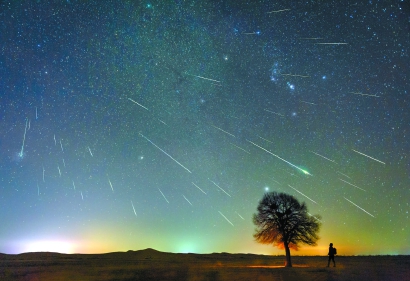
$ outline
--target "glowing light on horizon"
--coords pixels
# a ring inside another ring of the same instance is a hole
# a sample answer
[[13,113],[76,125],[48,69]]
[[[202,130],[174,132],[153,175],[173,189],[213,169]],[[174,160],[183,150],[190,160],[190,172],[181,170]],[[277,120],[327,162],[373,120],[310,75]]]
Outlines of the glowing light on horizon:
[[23,246],[22,248],[22,252],[51,252],[64,253],[71,254],[69,253],[74,253],[75,244],[71,243],[71,242],[52,240],[51,241],[47,240],[39,240],[41,241],[36,241],[30,242]]

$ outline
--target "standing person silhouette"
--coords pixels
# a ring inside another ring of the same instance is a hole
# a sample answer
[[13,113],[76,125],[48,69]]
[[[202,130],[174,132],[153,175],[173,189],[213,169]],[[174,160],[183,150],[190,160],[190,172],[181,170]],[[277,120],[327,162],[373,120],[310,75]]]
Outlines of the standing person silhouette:
[[336,267],[334,257],[337,253],[336,248],[333,248],[333,243],[330,243],[329,248],[328,257],[329,255],[328,263],[327,267],[329,267],[331,259],[333,261],[334,267]]

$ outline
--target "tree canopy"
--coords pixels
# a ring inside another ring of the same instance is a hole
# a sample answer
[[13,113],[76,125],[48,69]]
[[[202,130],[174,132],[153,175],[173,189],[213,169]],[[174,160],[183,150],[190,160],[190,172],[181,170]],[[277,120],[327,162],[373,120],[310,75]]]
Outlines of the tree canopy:
[[294,197],[286,193],[270,192],[265,193],[257,208],[258,213],[253,215],[253,221],[256,226],[254,237],[257,242],[264,244],[272,244],[279,247],[284,247],[286,252],[286,266],[292,267],[290,256],[290,248],[297,249],[300,244],[305,244],[315,246],[316,242],[319,238],[318,234],[321,224],[319,215],[312,216],[308,214],[306,203],[301,203]]

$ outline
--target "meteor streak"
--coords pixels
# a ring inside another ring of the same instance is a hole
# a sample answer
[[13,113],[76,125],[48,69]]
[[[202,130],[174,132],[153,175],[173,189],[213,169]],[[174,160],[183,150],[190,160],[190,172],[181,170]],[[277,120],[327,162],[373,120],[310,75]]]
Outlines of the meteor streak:
[[84,200],[83,195],[81,190],[80,192],[82,199],[83,200]]
[[219,83],[221,83],[221,81],[216,80],[200,76],[190,74],[185,72],[185,74],[199,78],[207,80],[212,81]]
[[245,152],[245,153],[249,154],[251,153],[242,148],[232,143],[230,144],[237,148]]
[[206,195],[206,193],[197,185],[193,182],[191,183],[195,186],[202,192]]
[[272,113],[282,117],[284,117],[284,115],[271,111],[267,109],[264,109],[264,111]]
[[308,78],[311,76],[306,75],[302,75],[292,74],[280,74],[283,76],[299,77],[304,78]]
[[277,155],[276,155],[262,147],[256,144],[251,141],[247,140],[248,142],[261,149],[272,155],[288,164],[293,167],[299,170],[305,174],[306,175],[313,176],[309,172],[297,166],[282,158]]
[[363,211],[369,215],[375,218],[374,216],[359,206],[354,203],[348,199],[344,197],[344,199],[345,199],[351,203],[351,204],[355,205],[355,206]]
[[66,164],[64,158],[62,159],[64,167],[66,167]]
[[92,151],[91,150],[89,146],[88,148],[89,152],[92,157],[93,157]]
[[57,167],[58,169],[59,175],[61,178],[61,171],[59,165]]
[[189,200],[183,195],[183,196],[188,203],[192,206],[193,206]]
[[60,145],[62,152],[64,152],[63,147],[61,140],[60,141]]
[[352,179],[350,177],[345,174],[342,173],[338,171],[336,172],[338,173],[350,179]]
[[223,189],[213,181],[211,180],[210,179],[211,182],[226,194],[230,197],[232,196],[230,195]]
[[220,128],[213,125],[210,125],[217,129],[231,136],[236,137],[234,135]]
[[24,147],[26,135],[28,122],[28,119],[26,119],[26,123],[25,128],[23,139],[21,150],[19,154],[18,154],[20,158],[22,158],[24,154]]
[[360,92],[349,92],[349,93],[357,95],[365,96],[374,97],[379,97],[381,96],[374,95],[364,94]]
[[274,179],[272,180],[278,184],[282,184],[281,183]]
[[165,196],[159,188],[158,189],[166,201],[168,204],[169,202]]
[[136,217],[137,217],[137,216],[132,200],[131,202],[133,210],[134,213]]
[[385,162],[383,162],[379,160],[365,154],[360,152],[353,149],[352,148],[353,151],[364,156],[376,161],[381,163],[385,165]]
[[317,104],[305,101],[301,100],[300,99],[301,102],[312,105],[317,105]]
[[346,45],[349,43],[337,42],[335,43],[316,43],[314,44],[329,45]]
[[318,156],[319,156],[327,160],[336,164],[337,164],[335,161],[328,158],[315,152],[311,151],[309,152],[311,152]]
[[293,187],[289,185],[287,185],[302,195],[310,200],[316,204],[318,203],[316,202],[301,192]]
[[55,133],[54,135],[54,140],[56,146],[56,142]]
[[187,171],[190,173],[192,173],[191,171],[184,166],[170,155],[154,143],[146,137],[143,134],[139,133],[140,135],[152,144],[157,148],[163,152],[163,153],[169,157],[175,162],[182,167]]
[[278,10],[267,12],[269,14],[273,13],[277,13],[292,10],[290,9],[280,9],[282,10]]
[[234,226],[223,214],[219,211],[218,211],[221,215],[222,216],[226,219],[225,220],[233,226]]
[[73,187],[75,191],[76,187],[74,181],[72,181]]
[[244,220],[246,220],[237,212],[236,212],[241,219]]
[[260,136],[257,137],[262,138],[260,139],[264,140],[270,143],[274,143],[273,142],[264,138]]
[[316,217],[308,212],[307,211],[308,215],[309,215],[314,218],[320,222],[322,221],[320,220]]
[[140,104],[134,100],[130,98],[127,99],[129,100],[143,108],[149,111],[150,110],[146,107]]
[[45,182],[45,170],[43,165],[42,169],[43,167],[42,174],[43,182]]
[[355,185],[344,180],[339,178],[339,180],[340,180],[350,185],[359,189],[363,191],[367,191]]
[[109,178],[108,177],[108,181],[113,192],[114,192],[112,184]]
[[159,119],[158,119],[162,124],[163,122],[163,124],[168,126],[165,122]]
[[37,107],[35,108],[36,114],[36,121],[38,118],[38,111]]
[[324,38],[314,37],[306,37],[302,38],[298,38],[301,40],[321,40]]

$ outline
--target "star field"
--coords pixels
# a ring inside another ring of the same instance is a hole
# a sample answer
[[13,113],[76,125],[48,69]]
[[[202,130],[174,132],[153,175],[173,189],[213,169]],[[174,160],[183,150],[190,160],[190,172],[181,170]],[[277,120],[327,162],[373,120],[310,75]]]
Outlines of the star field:
[[316,247],[302,247],[297,254],[326,255],[328,244],[332,241],[341,255],[380,254],[410,254],[409,201],[410,196],[409,127],[409,6],[403,1],[330,2],[314,1],[118,1],[10,1],[0,3],[0,222],[0,252],[54,251],[73,253],[95,253],[153,248],[161,251],[206,253],[215,252],[283,254],[283,250],[255,243],[252,216],[265,191],[286,192],[307,203],[309,213],[322,215],[321,239]]

